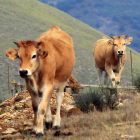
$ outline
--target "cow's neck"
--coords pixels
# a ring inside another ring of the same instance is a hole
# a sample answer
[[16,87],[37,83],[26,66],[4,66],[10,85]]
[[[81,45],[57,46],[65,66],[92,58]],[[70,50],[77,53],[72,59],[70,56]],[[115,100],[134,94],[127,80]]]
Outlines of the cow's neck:
[[38,93],[38,89],[37,82],[35,78],[35,76],[31,76],[30,81],[31,79],[32,84],[32,86],[31,84],[33,91],[34,89],[34,92]]
[[119,68],[121,68],[122,64],[122,57],[118,57],[119,61]]
[[34,72],[30,77],[29,80],[28,78],[30,88],[36,93],[38,93],[38,89],[39,91],[38,86],[38,79],[39,81],[38,76],[38,72]]
[[[114,51],[114,54],[113,55],[115,59],[114,60],[114,64],[117,66],[116,68],[118,72],[121,68],[122,66],[122,59],[123,55],[122,57],[118,57],[118,56]],[[118,65],[116,65],[116,64],[117,64]]]

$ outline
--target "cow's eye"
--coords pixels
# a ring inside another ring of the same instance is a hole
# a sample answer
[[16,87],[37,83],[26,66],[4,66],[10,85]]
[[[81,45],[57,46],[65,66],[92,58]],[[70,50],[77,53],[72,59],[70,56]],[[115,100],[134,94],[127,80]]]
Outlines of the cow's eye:
[[36,55],[34,55],[33,54],[32,59],[36,58]]
[[117,46],[117,44],[114,44],[114,46]]
[[126,45],[125,42],[124,45]]

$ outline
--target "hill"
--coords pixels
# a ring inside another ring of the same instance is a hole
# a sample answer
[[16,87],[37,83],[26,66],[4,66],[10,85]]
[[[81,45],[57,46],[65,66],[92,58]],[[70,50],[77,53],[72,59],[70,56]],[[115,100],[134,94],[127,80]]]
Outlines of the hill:
[[80,20],[98,30],[108,35],[124,35],[128,34],[128,35],[133,37],[134,39],[132,43],[131,47],[137,51],[140,52],[140,48],[139,46],[140,42],[139,37],[140,39],[140,32],[139,34],[140,26],[140,21],[139,17],[140,15],[139,11],[140,7],[140,1],[138,0],[132,1],[134,0],[123,0],[111,1],[99,0],[101,1],[93,0],[52,0],[54,1],[46,0],[38,0],[51,5],[65,12],[79,20]]
[[[97,75],[94,66],[93,57],[92,52],[95,41],[101,38],[104,34],[70,16],[63,12],[52,7],[35,0],[26,0],[22,1],[16,0],[0,0],[0,12],[1,10],[0,19],[0,24],[1,28],[0,37],[0,69],[1,67],[0,76],[0,93],[1,99],[6,99],[8,95],[8,79],[7,73],[8,65],[10,68],[10,82],[15,81],[21,84],[25,84],[23,79],[18,76],[18,69],[19,67],[18,60],[13,61],[8,59],[5,55],[5,51],[9,48],[16,47],[13,42],[23,40],[34,40],[42,33],[49,29],[53,25],[59,26],[63,30],[67,32],[73,38],[75,47],[76,61],[75,67],[73,73],[74,77],[82,84],[98,84],[97,79]],[[122,76],[122,81],[131,81],[130,63],[130,59],[129,54],[130,48],[127,48],[128,57],[125,69]],[[132,49],[133,57],[133,62],[135,62],[135,66],[140,67],[140,63],[136,60],[140,59],[140,54],[133,50]]]

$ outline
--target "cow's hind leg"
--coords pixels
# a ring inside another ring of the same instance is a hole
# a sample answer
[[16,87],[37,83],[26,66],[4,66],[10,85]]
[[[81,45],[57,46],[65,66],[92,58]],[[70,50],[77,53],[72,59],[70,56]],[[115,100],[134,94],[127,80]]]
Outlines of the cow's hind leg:
[[98,76],[99,83],[101,86],[102,82],[102,75],[103,71],[97,67],[96,68]]
[[107,72],[105,72],[104,81],[104,85],[108,85],[109,84],[108,81],[109,76]]
[[46,109],[46,117],[45,124],[47,129],[53,128],[52,127],[52,116],[50,106],[50,100],[49,102]]
[[56,115],[54,120],[53,127],[55,129],[59,129],[60,127],[61,118],[60,113],[61,106],[64,96],[64,91],[65,83],[60,86],[59,87],[56,94],[56,100],[57,106]]

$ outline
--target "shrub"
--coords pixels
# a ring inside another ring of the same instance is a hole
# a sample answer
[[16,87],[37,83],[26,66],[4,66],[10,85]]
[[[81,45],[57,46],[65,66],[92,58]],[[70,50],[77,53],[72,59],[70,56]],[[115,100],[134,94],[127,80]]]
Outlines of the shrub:
[[134,76],[134,81],[133,82],[134,86],[136,86],[140,92],[140,74],[136,74],[135,78]]
[[81,91],[78,95],[73,95],[73,97],[76,103],[76,106],[82,110],[80,111],[86,112],[86,113],[90,111],[94,111],[94,109],[96,109],[100,111],[104,111],[103,110],[108,108],[113,109],[115,108],[116,101],[118,100],[118,93],[117,88],[110,87],[112,88],[106,87],[101,87],[95,88],[93,89],[89,87],[89,88],[84,89],[82,93]]

